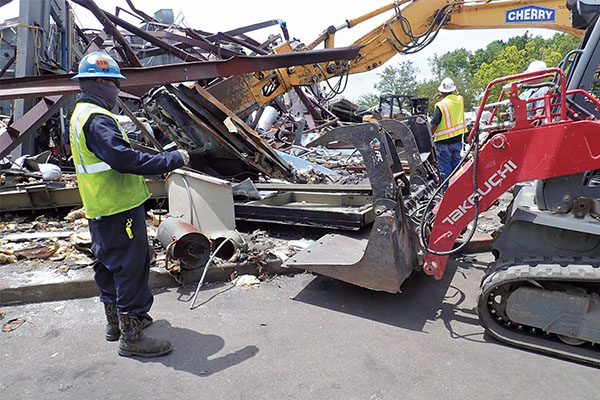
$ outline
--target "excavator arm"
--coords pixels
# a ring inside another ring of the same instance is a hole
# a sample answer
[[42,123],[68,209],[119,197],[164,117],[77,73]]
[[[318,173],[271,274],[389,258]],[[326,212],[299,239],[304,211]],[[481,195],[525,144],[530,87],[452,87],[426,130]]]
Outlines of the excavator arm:
[[[325,80],[350,74],[370,71],[384,64],[396,54],[411,54],[419,51],[433,41],[442,29],[459,29],[546,28],[581,36],[583,31],[573,28],[569,11],[566,5],[566,0],[536,0],[533,5],[531,0],[487,0],[465,1],[435,0],[403,0],[388,4],[357,18],[348,20],[339,27],[330,26],[310,44],[294,47],[294,42],[286,41],[273,49],[273,53],[283,53],[295,51],[312,50],[322,45],[326,48],[335,48],[335,34],[343,29],[351,28],[389,11],[396,11],[389,19],[355,41],[353,45],[362,47],[356,59],[348,61],[331,61],[326,63],[285,68],[246,75],[241,75],[220,83],[213,89],[208,91],[224,94],[221,98],[231,98],[225,103],[234,113],[244,116],[256,108],[265,104],[296,86],[312,85]],[[225,94],[235,94],[235,96],[225,96]]]
[[[567,8],[565,0],[541,0],[533,2],[525,0],[500,1],[496,0],[470,1],[429,0],[398,1],[366,15],[346,22],[346,26],[350,28],[383,12],[396,9],[395,15],[353,43],[353,45],[363,45],[357,60],[352,62],[349,69],[350,73],[366,72],[382,65],[397,53],[410,54],[418,51],[434,40],[440,29],[456,30],[461,29],[482,29],[531,28],[545,28],[560,31],[581,37],[584,31],[572,28],[571,13]],[[402,9],[399,5],[405,5]]]

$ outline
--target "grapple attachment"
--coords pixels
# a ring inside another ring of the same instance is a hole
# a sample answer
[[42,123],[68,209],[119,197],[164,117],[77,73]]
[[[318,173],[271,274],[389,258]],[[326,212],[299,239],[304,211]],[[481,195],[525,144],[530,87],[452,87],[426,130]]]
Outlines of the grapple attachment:
[[373,207],[375,218],[370,232],[363,232],[355,235],[341,234],[327,234],[307,249],[288,260],[285,265],[310,271],[369,289],[397,293],[405,279],[418,267],[417,254],[419,248],[414,225],[407,216],[406,203],[415,205],[419,202],[411,198],[413,189],[420,187],[418,191],[421,196],[431,191],[436,182],[421,186],[412,184],[405,175],[403,166],[399,159],[397,147],[402,147],[409,152],[407,169],[414,171],[425,171],[423,165],[428,156],[420,157],[417,142],[408,124],[388,119],[379,123],[367,123],[341,127],[330,131],[310,144],[311,146],[322,145],[338,141],[353,144],[362,155],[373,192]]

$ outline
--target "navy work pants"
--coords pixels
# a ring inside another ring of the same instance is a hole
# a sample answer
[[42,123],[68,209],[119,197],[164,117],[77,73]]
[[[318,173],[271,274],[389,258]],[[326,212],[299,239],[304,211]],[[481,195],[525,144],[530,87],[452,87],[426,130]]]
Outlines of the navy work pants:
[[[141,205],[133,209],[113,215],[89,221],[89,228],[92,239],[92,251],[99,261],[95,266],[95,281],[100,290],[100,300],[104,303],[117,303],[118,313],[128,313],[140,316],[146,315],[153,302],[153,296],[148,285],[149,269],[151,259],[146,230],[144,205]],[[129,237],[126,230],[127,220],[131,220],[131,230],[133,238]]]
[[[435,142],[436,153],[437,153],[440,171],[443,176],[443,179],[446,179],[454,170],[458,166],[460,162],[460,154],[462,147],[461,141],[455,142],[456,143],[447,144],[442,141]],[[444,187],[447,188],[447,185]]]

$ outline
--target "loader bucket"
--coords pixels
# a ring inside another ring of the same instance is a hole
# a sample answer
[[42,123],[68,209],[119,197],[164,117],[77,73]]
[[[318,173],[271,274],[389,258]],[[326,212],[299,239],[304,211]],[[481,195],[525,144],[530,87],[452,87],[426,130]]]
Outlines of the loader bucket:
[[356,147],[363,157],[373,192],[373,206],[375,217],[370,233],[364,232],[358,235],[340,234],[327,234],[308,248],[286,261],[285,266],[303,269],[369,289],[394,293],[399,292],[401,284],[417,266],[415,234],[406,217],[402,197],[393,172],[394,163],[391,142],[386,133],[376,123],[366,123],[338,128],[330,131],[315,141],[310,145],[322,145],[336,141],[350,143]]

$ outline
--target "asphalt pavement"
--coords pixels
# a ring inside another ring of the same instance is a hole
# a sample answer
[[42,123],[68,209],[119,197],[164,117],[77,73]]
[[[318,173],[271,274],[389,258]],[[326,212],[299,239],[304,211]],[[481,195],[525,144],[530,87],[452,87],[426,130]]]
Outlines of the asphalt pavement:
[[474,310],[479,283],[489,256],[479,255],[465,263],[451,262],[442,281],[417,273],[402,285],[403,293],[395,295],[376,292],[306,273],[278,277],[253,289],[242,290],[228,283],[212,283],[201,291],[194,309],[189,308],[195,286],[156,289],[151,315],[156,319],[146,334],[171,339],[175,350],[168,356],[153,359],[125,358],[117,355],[117,343],[105,342],[103,310],[96,297],[1,307],[5,315],[1,322],[20,317],[27,321],[12,332],[0,332],[2,363],[0,391],[2,399],[371,399],[599,399],[600,385],[596,368],[506,346],[484,335]]

